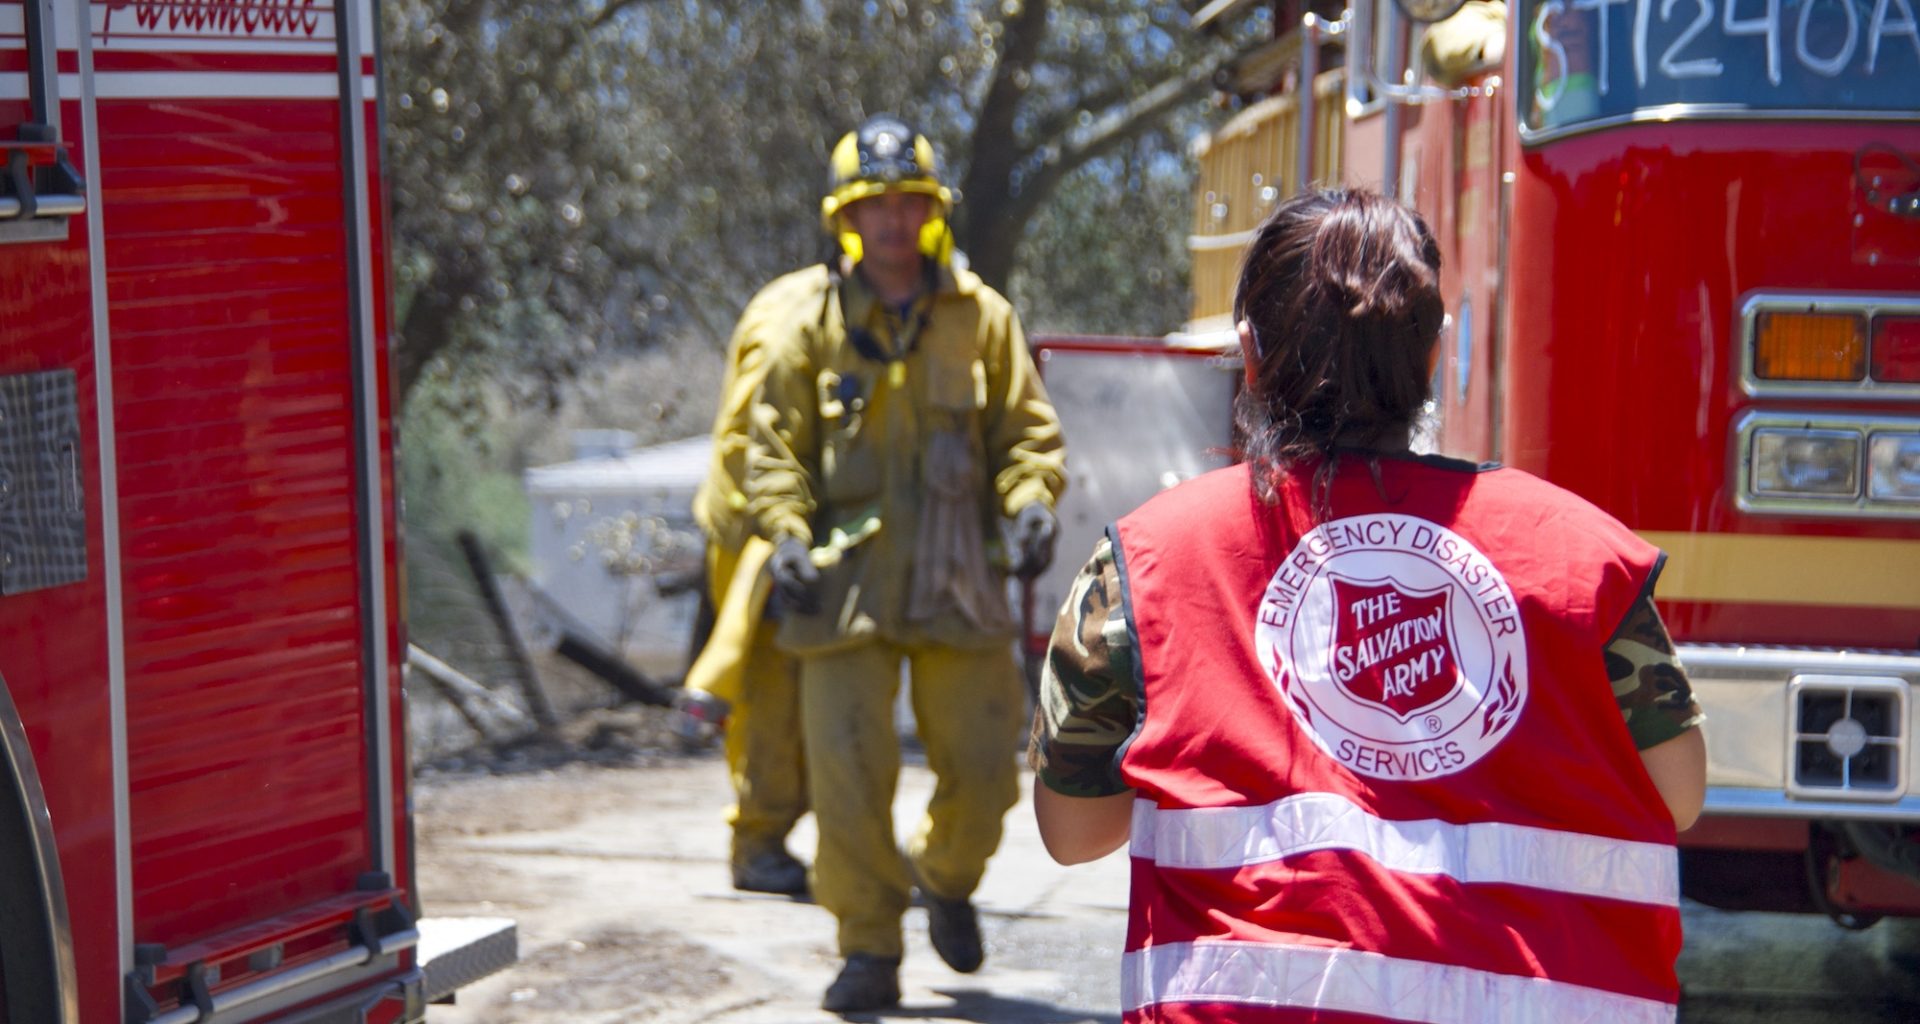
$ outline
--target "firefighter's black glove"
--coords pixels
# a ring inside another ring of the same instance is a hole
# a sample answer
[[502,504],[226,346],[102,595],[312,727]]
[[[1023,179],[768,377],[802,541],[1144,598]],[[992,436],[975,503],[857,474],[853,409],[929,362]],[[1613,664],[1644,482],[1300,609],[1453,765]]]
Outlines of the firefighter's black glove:
[[796,538],[786,537],[777,544],[769,562],[769,569],[776,595],[783,608],[802,615],[816,614],[820,611],[819,574],[810,557],[807,545]]
[[1014,519],[1013,535],[1016,557],[1014,568],[1015,575],[1023,580],[1032,580],[1047,569],[1052,560],[1057,532],[1056,518],[1050,509],[1040,502],[1033,502],[1021,508]]

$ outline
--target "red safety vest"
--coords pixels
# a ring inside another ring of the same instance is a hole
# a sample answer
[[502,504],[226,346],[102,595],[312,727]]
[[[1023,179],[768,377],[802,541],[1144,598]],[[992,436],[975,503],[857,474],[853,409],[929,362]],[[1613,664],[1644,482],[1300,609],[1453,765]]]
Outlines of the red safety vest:
[[1111,530],[1143,689],[1143,721],[1121,758],[1121,775],[1137,792],[1130,844],[1134,881],[1122,981],[1127,1021],[1396,1021],[1630,1024],[1674,1020],[1681,930],[1674,825],[1624,726],[1606,675],[1602,650],[1632,604],[1652,586],[1662,555],[1588,502],[1524,473],[1434,458],[1380,457],[1377,480],[1359,456],[1345,456],[1331,489],[1331,514],[1322,522],[1309,515],[1310,467],[1296,472],[1273,507],[1254,498],[1245,466],[1217,471],[1160,494]]

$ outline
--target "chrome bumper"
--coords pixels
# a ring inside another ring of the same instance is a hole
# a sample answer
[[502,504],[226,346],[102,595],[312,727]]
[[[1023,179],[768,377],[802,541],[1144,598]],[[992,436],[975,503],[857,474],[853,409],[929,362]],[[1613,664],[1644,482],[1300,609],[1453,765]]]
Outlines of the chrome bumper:
[[1916,764],[1914,736],[1920,729],[1920,707],[1911,696],[1920,683],[1920,652],[1681,644],[1677,651],[1707,718],[1705,729],[1709,758],[1706,813],[1723,815],[1920,821],[1920,764]]

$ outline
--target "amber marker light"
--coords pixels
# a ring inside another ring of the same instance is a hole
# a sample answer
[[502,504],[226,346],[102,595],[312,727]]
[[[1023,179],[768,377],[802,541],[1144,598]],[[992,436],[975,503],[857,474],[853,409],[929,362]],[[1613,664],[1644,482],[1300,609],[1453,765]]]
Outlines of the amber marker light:
[[1758,317],[1753,340],[1754,376],[1768,380],[1823,381],[1857,381],[1865,379],[1867,363],[1866,327],[1864,317],[1857,314],[1809,312],[1763,312]]
[[1877,381],[1891,383],[1920,383],[1920,317],[1908,316],[1893,317],[1883,316],[1876,319],[1874,324],[1872,350],[1872,376]]

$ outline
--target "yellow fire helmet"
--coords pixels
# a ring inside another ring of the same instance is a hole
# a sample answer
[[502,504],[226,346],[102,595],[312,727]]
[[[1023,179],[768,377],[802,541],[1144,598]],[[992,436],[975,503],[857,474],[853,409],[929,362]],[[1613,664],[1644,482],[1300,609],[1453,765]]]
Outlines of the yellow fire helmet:
[[856,130],[843,136],[832,150],[827,194],[821,202],[823,228],[836,239],[851,261],[858,264],[862,256],[861,238],[844,223],[841,213],[855,201],[891,192],[908,192],[931,196],[936,208],[921,229],[919,248],[923,255],[943,264],[950,260],[954,240],[946,221],[953,205],[952,192],[940,182],[937,162],[931,142],[896,116],[881,114],[870,118]]

